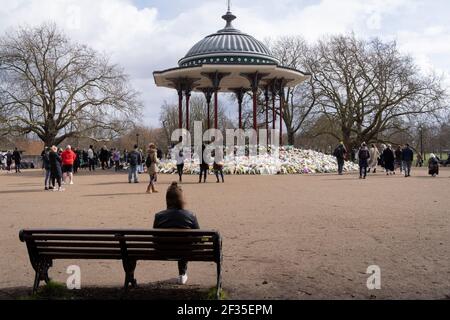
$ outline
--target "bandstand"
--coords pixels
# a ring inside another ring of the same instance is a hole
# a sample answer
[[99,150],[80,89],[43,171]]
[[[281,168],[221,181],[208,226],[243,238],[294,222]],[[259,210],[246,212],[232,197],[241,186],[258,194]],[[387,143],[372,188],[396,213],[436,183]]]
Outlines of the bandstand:
[[[254,130],[263,129],[276,129],[277,123],[280,131],[280,146],[282,143],[284,89],[298,85],[309,78],[309,74],[301,71],[281,66],[279,60],[273,56],[264,44],[253,37],[233,27],[232,23],[236,18],[228,6],[228,12],[222,17],[226,22],[226,27],[206,37],[191,48],[184,58],[179,61],[178,67],[153,73],[156,86],[172,88],[178,92],[179,103],[178,108],[178,124],[180,129],[184,128],[189,130],[190,97],[192,92],[200,92],[204,94],[207,102],[207,129],[218,129],[218,92],[235,93],[238,104],[237,108],[239,129],[243,129],[242,110],[244,95],[249,92],[253,95],[253,126]],[[257,123],[257,97],[260,92],[264,93],[265,103],[264,107],[265,119],[264,123]],[[268,128],[271,116],[272,128]],[[183,114],[183,101],[185,109]],[[210,109],[213,102],[213,110]],[[277,97],[279,102],[276,106]],[[279,116],[277,120],[277,112]]]

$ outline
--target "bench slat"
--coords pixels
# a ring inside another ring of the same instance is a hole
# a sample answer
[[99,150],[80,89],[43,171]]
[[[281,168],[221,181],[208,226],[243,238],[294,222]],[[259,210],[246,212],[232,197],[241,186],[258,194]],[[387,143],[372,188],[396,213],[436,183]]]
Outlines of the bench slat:
[[87,236],[77,235],[54,235],[41,234],[37,235],[24,235],[24,237],[25,241],[30,240],[63,240],[84,241],[113,241],[117,242],[119,240],[114,236],[91,236],[85,235]]
[[122,256],[120,254],[116,255],[110,254],[78,254],[78,255],[59,253],[61,254],[55,253],[47,253],[45,254],[41,254],[39,255],[46,258],[55,259],[60,259],[75,260],[82,259],[103,260],[122,260]]
[[22,230],[24,235],[41,234],[79,235],[116,235],[114,234],[134,235],[186,235],[186,233],[193,234],[193,235],[198,234],[209,236],[213,236],[217,234],[217,231],[205,230],[185,229],[181,230],[177,229],[141,229],[143,230],[135,229],[32,229],[28,230]]
[[[120,248],[120,244],[112,242],[107,243],[95,242],[61,242],[53,241],[49,242],[43,241],[37,241],[35,246],[39,249],[48,248],[94,248]],[[129,249],[139,248],[141,249],[152,248],[167,249],[176,248],[185,250],[196,249],[214,249],[214,245],[211,243],[188,243],[182,244],[160,243],[156,243],[150,242],[146,243],[140,242],[142,243],[126,243],[126,247]]]
[[[206,255],[214,253],[213,249],[207,250],[183,250],[183,248],[174,248],[170,250],[165,249],[165,250],[150,249],[146,250],[135,250],[137,249],[128,250],[128,256],[135,254],[139,254],[144,255],[148,254],[150,255],[155,254],[166,255],[199,255],[204,254]],[[78,254],[121,254],[120,249],[95,249],[87,248],[89,249],[69,248],[42,248],[38,249],[40,254],[65,253],[77,255]]]

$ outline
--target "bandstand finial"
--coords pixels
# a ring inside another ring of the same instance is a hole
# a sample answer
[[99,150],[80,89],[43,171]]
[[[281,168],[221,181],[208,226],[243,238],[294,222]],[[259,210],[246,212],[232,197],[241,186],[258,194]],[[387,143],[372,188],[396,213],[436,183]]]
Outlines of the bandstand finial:
[[231,12],[231,0],[227,0],[228,8],[228,9],[227,13],[223,16],[222,17],[227,23],[225,29],[231,29],[233,28],[232,23],[232,21],[236,19],[236,15],[235,17]]

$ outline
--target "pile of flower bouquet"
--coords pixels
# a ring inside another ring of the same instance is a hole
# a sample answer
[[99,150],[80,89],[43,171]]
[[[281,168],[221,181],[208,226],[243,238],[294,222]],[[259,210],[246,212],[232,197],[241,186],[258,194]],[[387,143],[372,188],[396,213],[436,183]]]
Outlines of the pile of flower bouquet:
[[[258,156],[242,156],[227,155],[223,161],[224,167],[223,169],[225,174],[240,175],[264,175],[287,174],[337,173],[337,162],[335,157],[314,151],[299,149],[292,147],[281,147],[277,153],[271,154],[260,148],[263,154]],[[199,174],[199,160],[197,156],[193,158],[185,161],[184,174]],[[161,173],[168,174],[173,174],[177,172],[175,160],[165,160],[160,163],[159,168]],[[348,172],[358,170],[358,166],[352,162],[345,162],[344,171]]]

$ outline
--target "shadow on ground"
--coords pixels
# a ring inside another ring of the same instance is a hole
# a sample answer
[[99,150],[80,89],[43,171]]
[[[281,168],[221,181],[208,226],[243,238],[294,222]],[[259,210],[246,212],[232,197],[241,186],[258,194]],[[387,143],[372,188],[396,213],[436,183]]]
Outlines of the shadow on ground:
[[56,289],[49,290],[41,286],[37,295],[32,295],[31,287],[21,287],[0,289],[0,300],[206,300],[211,299],[211,294],[216,291],[212,289],[201,288],[197,286],[189,285],[183,287],[165,282],[158,282],[156,283],[142,284],[132,290],[131,287],[126,294],[122,287],[86,287],[79,290],[69,290],[61,285]]

